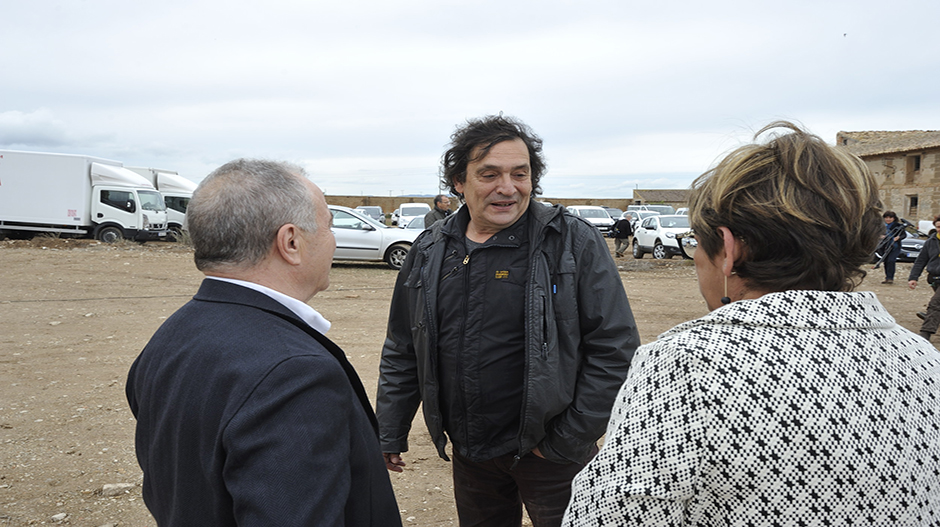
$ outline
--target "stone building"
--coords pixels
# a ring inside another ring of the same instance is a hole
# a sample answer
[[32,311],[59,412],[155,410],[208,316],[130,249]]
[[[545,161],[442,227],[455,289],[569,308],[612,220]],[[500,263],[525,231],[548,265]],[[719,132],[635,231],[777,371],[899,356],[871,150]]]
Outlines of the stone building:
[[682,208],[688,206],[688,199],[689,189],[636,189],[633,193],[633,199],[630,204],[640,205],[657,204],[669,205],[676,209]]
[[846,132],[837,132],[836,143],[862,159],[867,165],[879,184],[882,203],[886,210],[893,210],[900,216],[916,224],[921,220],[932,220],[935,215],[940,214],[940,131],[884,131]]

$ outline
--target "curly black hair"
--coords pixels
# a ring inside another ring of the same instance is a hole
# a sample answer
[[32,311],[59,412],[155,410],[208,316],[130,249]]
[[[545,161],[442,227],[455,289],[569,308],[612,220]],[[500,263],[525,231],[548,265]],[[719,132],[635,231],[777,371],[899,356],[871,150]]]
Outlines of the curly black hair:
[[[501,115],[488,116],[478,119],[469,119],[465,125],[457,129],[451,137],[451,146],[442,156],[441,179],[442,186],[449,188],[451,195],[463,197],[456,189],[456,182],[465,183],[468,164],[472,161],[485,157],[493,146],[504,141],[519,139],[523,141],[527,147],[531,172],[532,192],[533,197],[541,193],[539,182],[547,167],[542,155],[542,140],[526,125],[518,119]],[[476,158],[471,157],[476,152]]]

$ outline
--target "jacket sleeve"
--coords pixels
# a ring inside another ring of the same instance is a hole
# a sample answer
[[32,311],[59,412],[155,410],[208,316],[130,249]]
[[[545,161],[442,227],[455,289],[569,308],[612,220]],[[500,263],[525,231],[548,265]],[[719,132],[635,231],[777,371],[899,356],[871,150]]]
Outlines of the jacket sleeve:
[[398,275],[390,307],[386,339],[383,346],[381,357],[376,402],[376,415],[379,427],[379,441],[383,452],[400,453],[408,450],[408,436],[421,399],[417,359],[413,340],[411,324],[414,298],[412,296],[413,290],[407,283],[410,276],[419,269],[414,268],[417,251],[411,250],[408,255]]
[[912,266],[912,268],[907,281],[917,281],[927,264],[930,257],[928,247],[930,243],[930,239],[924,245],[919,253]]
[[928,274],[940,275],[940,241],[937,237],[935,231],[931,230],[928,238],[922,247],[912,266],[908,281],[916,281],[925,269]]
[[619,274],[605,242],[596,229],[585,226],[575,238],[574,251],[576,262],[577,299],[580,334],[579,353],[582,357],[575,385],[574,399],[566,410],[555,420],[538,447],[543,455],[549,460],[583,462],[591,456],[596,440],[604,433],[615,398],[627,375],[634,353],[640,342],[639,334]]

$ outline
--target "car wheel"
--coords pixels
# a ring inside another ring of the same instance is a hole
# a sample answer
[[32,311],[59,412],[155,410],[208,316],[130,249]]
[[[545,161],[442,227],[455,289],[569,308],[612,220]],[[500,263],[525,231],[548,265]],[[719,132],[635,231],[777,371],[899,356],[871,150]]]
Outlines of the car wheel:
[[652,254],[655,259],[667,259],[671,258],[671,255],[668,255],[664,246],[661,241],[657,240],[654,245]]
[[637,240],[635,238],[633,244],[633,249],[632,253],[634,258],[637,259],[642,259],[644,254],[644,253],[640,247]]
[[118,227],[109,226],[105,227],[98,231],[97,235],[97,239],[102,242],[107,243],[114,243],[120,241],[124,239],[122,232]]
[[403,244],[395,244],[387,251],[385,259],[386,263],[393,269],[397,270],[401,269],[410,248],[410,246]]

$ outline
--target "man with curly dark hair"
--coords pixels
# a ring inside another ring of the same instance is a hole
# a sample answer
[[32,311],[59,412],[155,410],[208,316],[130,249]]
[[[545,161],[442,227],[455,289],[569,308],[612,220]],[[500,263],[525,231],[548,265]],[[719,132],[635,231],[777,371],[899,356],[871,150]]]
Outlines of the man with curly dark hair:
[[412,418],[422,402],[426,424],[441,457],[448,459],[444,448],[449,439],[453,444],[455,498],[461,525],[520,526],[523,503],[535,527],[559,525],[570,494],[570,480],[597,451],[596,442],[603,433],[616,392],[625,377],[639,338],[621,280],[603,238],[594,226],[558,207],[534,202],[545,167],[541,140],[523,122],[499,115],[470,121],[452,135],[452,145],[442,158],[443,184],[466,204],[459,211],[427,228],[416,241],[400,271],[390,311],[387,339],[383,348],[377,403],[380,440],[389,470],[401,472]]

